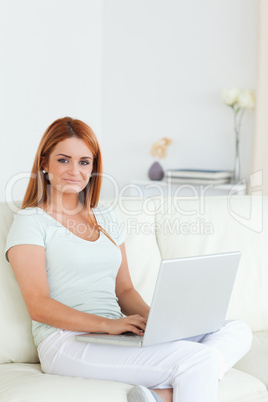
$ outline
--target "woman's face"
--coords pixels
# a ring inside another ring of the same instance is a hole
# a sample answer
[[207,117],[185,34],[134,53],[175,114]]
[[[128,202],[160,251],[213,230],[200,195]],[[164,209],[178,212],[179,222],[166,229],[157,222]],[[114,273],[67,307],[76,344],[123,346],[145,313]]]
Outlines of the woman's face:
[[91,173],[93,169],[93,154],[83,140],[73,137],[62,141],[63,142],[58,143],[50,154],[48,163],[43,165],[43,167],[48,174],[49,181],[53,188],[60,192],[69,193],[78,193],[85,188],[90,178]]

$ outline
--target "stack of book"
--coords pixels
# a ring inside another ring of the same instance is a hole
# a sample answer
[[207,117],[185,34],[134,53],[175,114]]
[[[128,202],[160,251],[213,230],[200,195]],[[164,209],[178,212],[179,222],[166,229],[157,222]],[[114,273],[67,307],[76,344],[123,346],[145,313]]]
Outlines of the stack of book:
[[165,173],[165,180],[173,184],[194,184],[192,185],[199,184],[197,185],[203,184],[207,185],[208,184],[216,185],[228,183],[231,179],[233,175],[233,171],[217,170],[206,170],[184,169],[168,169]]

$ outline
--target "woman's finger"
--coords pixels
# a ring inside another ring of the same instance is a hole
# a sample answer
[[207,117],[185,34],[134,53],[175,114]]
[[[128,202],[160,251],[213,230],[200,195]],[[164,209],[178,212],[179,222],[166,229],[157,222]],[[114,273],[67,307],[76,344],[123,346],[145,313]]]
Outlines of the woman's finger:
[[139,322],[143,322],[145,324],[147,323],[147,319],[144,317],[138,315],[134,315],[132,316],[128,316],[129,318],[133,318],[139,321]]
[[129,322],[131,322],[129,323],[140,329],[145,330],[146,326],[146,322],[143,321],[143,320],[135,318],[131,318]]
[[135,334],[142,336],[144,332],[136,327],[137,326],[133,326],[129,325],[128,328],[128,330],[126,331],[133,332]]

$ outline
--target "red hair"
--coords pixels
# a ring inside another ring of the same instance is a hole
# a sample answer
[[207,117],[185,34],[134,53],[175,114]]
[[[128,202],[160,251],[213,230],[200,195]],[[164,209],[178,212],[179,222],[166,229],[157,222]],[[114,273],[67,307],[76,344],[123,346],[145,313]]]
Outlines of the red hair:
[[102,167],[102,157],[98,141],[94,132],[87,124],[77,119],[73,119],[69,117],[66,117],[55,120],[46,130],[41,139],[34,161],[29,182],[24,196],[21,209],[29,207],[37,207],[42,204],[49,205],[49,181],[47,175],[42,174],[43,165],[48,162],[49,156],[56,145],[62,141],[69,138],[75,137],[84,141],[93,154],[93,165],[92,176],[86,187],[79,193],[79,200],[86,208],[90,224],[100,230],[115,244],[115,243],[106,231],[99,225],[95,221],[90,212],[90,208],[94,208],[98,205],[101,188],[103,168]]

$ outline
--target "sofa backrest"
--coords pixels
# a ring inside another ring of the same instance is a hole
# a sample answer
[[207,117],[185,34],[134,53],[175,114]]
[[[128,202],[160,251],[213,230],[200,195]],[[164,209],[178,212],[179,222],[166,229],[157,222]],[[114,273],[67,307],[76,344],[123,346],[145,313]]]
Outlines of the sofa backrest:
[[0,217],[1,221],[0,242],[0,299],[1,297],[0,308],[1,329],[0,334],[0,363],[19,362],[26,362],[33,363],[38,362],[38,358],[31,334],[31,320],[27,310],[18,285],[10,265],[6,260],[4,254],[7,235],[13,220],[14,212],[4,203],[0,203]]
[[239,196],[235,195],[230,197],[179,198],[167,199],[154,198],[156,212],[157,234],[157,240],[163,258],[172,258],[216,253],[232,251],[241,251],[241,258],[227,314],[227,319],[240,319],[245,321],[253,331],[259,331],[268,330],[268,197],[246,196]]

